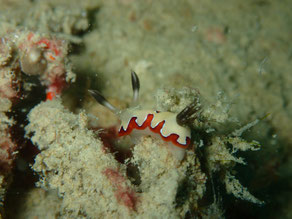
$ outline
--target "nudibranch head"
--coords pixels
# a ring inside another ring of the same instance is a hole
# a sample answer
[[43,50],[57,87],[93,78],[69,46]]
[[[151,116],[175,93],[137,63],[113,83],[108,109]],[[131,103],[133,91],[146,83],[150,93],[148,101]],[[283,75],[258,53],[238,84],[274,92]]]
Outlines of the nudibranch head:
[[[185,150],[191,143],[191,131],[189,127],[185,125],[189,118],[198,110],[195,104],[191,104],[184,109],[178,114],[170,112],[161,112],[157,111],[133,108],[128,109],[121,111],[117,109],[112,105],[97,91],[93,90],[89,90],[92,96],[101,104],[105,106],[118,115],[121,121],[121,125],[119,129],[119,136],[129,135],[133,137],[138,137],[149,136],[160,139],[168,145],[170,150],[177,159],[182,160],[185,154]],[[131,74],[132,78],[133,96],[133,101],[135,104],[138,100],[140,84],[138,77],[135,72],[132,71]]]

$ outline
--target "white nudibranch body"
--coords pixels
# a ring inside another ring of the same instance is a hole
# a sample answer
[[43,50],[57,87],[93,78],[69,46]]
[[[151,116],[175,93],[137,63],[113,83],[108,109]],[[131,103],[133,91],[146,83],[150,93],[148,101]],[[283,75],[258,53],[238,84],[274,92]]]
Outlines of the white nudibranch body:
[[163,112],[148,110],[126,110],[120,114],[121,124],[119,131],[119,136],[131,135],[133,137],[151,136],[163,140],[169,147],[169,149],[176,158],[180,160],[184,159],[185,149],[191,144],[191,131],[188,127],[184,127],[177,124],[176,119],[176,114],[169,112]]

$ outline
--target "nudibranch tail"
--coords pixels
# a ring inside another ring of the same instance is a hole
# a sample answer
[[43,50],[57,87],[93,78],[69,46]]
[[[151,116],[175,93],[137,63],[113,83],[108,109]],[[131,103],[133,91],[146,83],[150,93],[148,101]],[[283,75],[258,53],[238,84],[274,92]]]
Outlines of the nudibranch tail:
[[132,70],[131,73],[131,77],[133,92],[133,104],[135,104],[136,105],[138,101],[139,95],[140,84],[139,79],[136,73]]
[[111,104],[96,90],[88,90],[89,93],[94,97],[96,101],[110,110],[115,113],[117,113],[119,110]]

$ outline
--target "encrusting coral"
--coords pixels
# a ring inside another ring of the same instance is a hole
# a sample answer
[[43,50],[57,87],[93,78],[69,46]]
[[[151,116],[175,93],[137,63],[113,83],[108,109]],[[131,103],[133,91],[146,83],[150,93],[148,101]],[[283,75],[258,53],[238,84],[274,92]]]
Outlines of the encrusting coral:
[[[11,197],[5,194],[16,176],[13,171],[26,166],[28,161],[26,159],[23,165],[18,165],[18,157],[23,155],[20,150],[24,150],[28,153],[26,149],[29,144],[23,137],[24,132],[23,127],[27,124],[25,118],[27,113],[33,105],[39,103],[40,99],[53,99],[56,95],[60,95],[66,86],[75,80],[75,75],[71,70],[71,65],[68,59],[69,42],[80,43],[81,39],[74,35],[82,33],[89,28],[89,18],[88,14],[90,10],[95,10],[98,4],[90,4],[84,0],[81,7],[73,7],[69,11],[67,6],[57,6],[53,3],[49,2],[43,2],[32,4],[25,2],[19,2],[19,4],[1,2],[1,6],[0,50],[0,180],[0,216],[5,217],[6,212],[3,210],[4,196]],[[25,12],[25,15],[19,11],[7,10],[7,5],[20,7],[21,11]]]
[[125,217],[129,217],[130,213],[129,209],[135,209],[138,200],[133,193],[135,189],[126,178],[125,167],[117,162],[112,154],[107,153],[100,140],[96,136],[94,132],[87,129],[87,116],[83,113],[75,115],[64,108],[59,99],[54,100],[42,103],[34,108],[29,115],[30,124],[26,127],[27,135],[34,134],[31,138],[32,142],[36,144],[42,152],[36,158],[33,169],[41,175],[41,181],[37,184],[46,189],[57,189],[59,195],[63,197],[62,208],[62,213],[68,217],[77,217],[83,215],[93,218],[104,217],[116,217],[119,215]]
[[[32,92],[32,88],[38,85],[28,82],[28,78],[33,75],[38,76],[41,83],[46,87],[47,99],[50,99],[61,92],[68,82],[74,81],[75,74],[71,72],[67,62],[67,42],[50,35],[41,34],[34,32],[15,29],[14,31],[10,31],[0,36],[0,176],[3,177],[0,183],[1,189],[6,189],[10,184],[12,176],[11,172],[13,168],[19,151],[24,144],[23,138],[23,116],[28,109],[20,109],[19,104],[23,103]],[[0,206],[4,198],[4,193],[0,195]]]
[[[9,184],[11,176],[11,170],[12,170],[14,161],[18,152],[18,146],[12,137],[10,132],[12,127],[15,123],[15,120],[6,114],[11,111],[13,105],[19,98],[20,89],[22,84],[20,71],[17,60],[13,55],[13,47],[11,42],[4,39],[0,37],[0,179],[1,177],[0,186],[0,209],[2,212],[3,203],[6,189]],[[0,216],[2,214],[0,211]]]
[[141,202],[139,214],[142,218],[161,218],[166,215],[170,217],[181,218],[198,207],[198,201],[203,195],[206,189],[205,185],[207,178],[201,169],[200,163],[194,152],[190,151],[187,152],[185,160],[181,162],[167,150],[166,146],[163,142],[155,140],[150,137],[143,137],[133,150],[133,157],[130,162],[136,166],[139,170],[141,183],[139,185],[139,189],[142,191],[141,196]]
[[232,193],[235,197],[258,204],[263,204],[264,202],[256,198],[244,187],[240,183],[231,173],[231,171],[236,163],[245,165],[246,163],[242,157],[237,157],[236,154],[239,151],[248,151],[246,150],[256,151],[260,149],[260,144],[256,141],[248,142],[241,138],[242,133],[257,124],[261,119],[257,119],[240,128],[231,131],[226,128],[226,123],[237,121],[229,116],[230,104],[224,97],[222,93],[218,93],[217,101],[213,104],[209,103],[201,97],[199,91],[195,89],[184,88],[179,91],[172,89],[159,90],[156,96],[158,104],[162,109],[166,109],[174,111],[174,112],[179,111],[183,104],[187,104],[194,100],[203,108],[194,115],[193,127],[197,133],[195,138],[196,146],[203,149],[205,152],[204,154],[208,171],[208,175],[212,176],[214,173],[219,172],[224,175],[224,180],[221,182],[225,184],[227,193]]
[[[204,193],[205,174],[201,172],[199,163],[192,152],[182,164],[168,152],[167,148],[147,137],[137,145],[133,152],[133,158],[129,162],[138,166],[141,180],[141,184],[133,185],[128,178],[126,172],[127,166],[118,162],[106,149],[93,131],[87,129],[87,116],[83,113],[75,115],[64,108],[59,99],[42,103],[34,108],[28,116],[30,123],[26,128],[27,136],[31,136],[32,142],[38,146],[41,152],[36,158],[33,169],[41,175],[41,179],[38,185],[46,189],[56,189],[63,199],[62,208],[62,213],[68,216],[76,217],[82,214],[92,218],[105,216],[110,217],[134,217],[138,216],[153,217],[160,217],[164,215],[175,217],[186,214],[189,209],[188,205],[197,201]],[[186,188],[189,198],[180,198],[177,192],[182,182],[188,180],[190,187]]]

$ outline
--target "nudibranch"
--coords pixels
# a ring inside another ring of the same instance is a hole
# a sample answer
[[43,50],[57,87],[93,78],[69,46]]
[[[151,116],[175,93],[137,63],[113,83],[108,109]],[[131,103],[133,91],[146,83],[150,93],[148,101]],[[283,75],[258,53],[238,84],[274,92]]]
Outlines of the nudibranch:
[[[120,136],[124,136],[129,135],[133,137],[138,137],[149,136],[160,139],[167,144],[170,151],[177,159],[182,160],[184,157],[185,151],[191,143],[191,129],[186,125],[191,116],[198,110],[195,103],[190,104],[179,113],[177,114],[170,112],[161,112],[152,110],[140,109],[136,107],[124,110],[119,110],[108,102],[97,90],[89,90],[89,92],[96,100],[98,102],[112,111],[119,116],[121,123],[118,134]],[[137,105],[139,93],[140,85],[139,79],[137,75],[134,71],[131,71],[131,75],[133,92],[133,101],[134,105]]]

